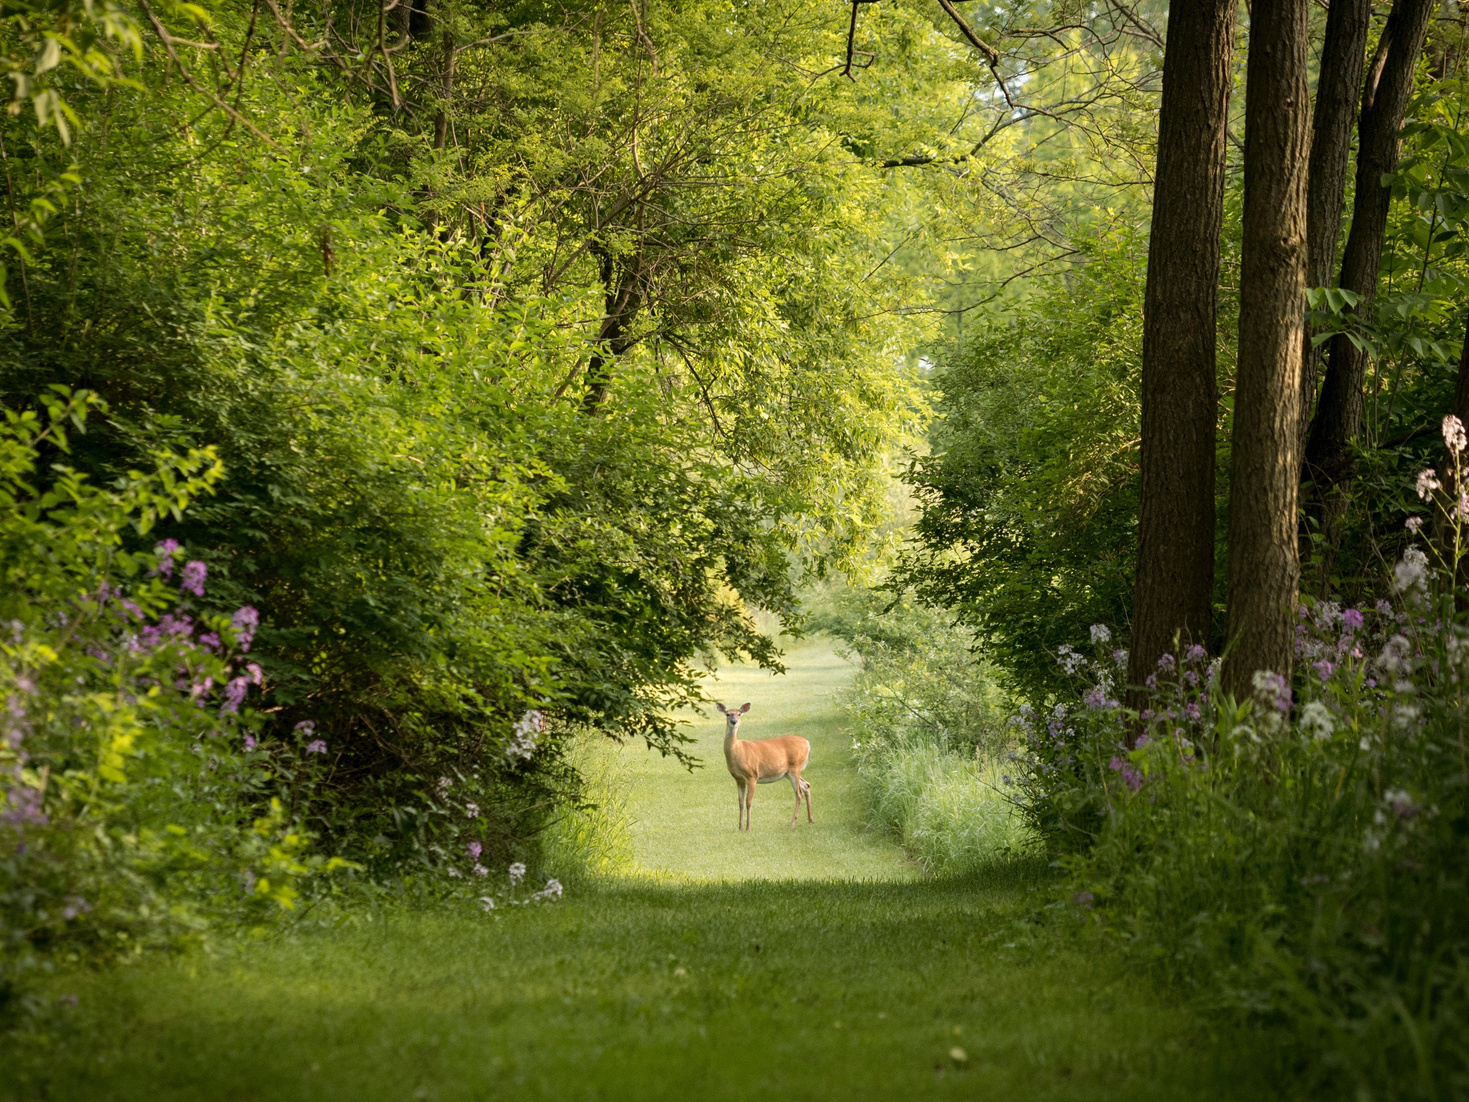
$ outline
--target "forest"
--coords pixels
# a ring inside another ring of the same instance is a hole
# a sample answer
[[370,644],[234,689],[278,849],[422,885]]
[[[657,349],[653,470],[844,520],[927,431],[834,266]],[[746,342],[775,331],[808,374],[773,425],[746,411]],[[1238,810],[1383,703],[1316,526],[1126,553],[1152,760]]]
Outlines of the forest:
[[[1455,0],[626,0],[3,0],[0,59],[11,83],[0,139],[7,202],[0,271],[0,1099],[740,1096],[742,1051],[763,1054],[755,1090],[814,1097],[1469,1099],[1469,273],[1469,13]],[[787,829],[784,784],[760,790],[748,841],[726,814],[734,760],[715,702],[755,701],[745,739],[803,731],[817,812]]]

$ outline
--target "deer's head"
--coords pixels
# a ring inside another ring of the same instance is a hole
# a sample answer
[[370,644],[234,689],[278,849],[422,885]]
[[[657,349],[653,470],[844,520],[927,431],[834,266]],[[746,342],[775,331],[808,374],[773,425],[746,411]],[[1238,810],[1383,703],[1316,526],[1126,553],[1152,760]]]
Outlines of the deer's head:
[[751,704],[747,702],[737,709],[729,709],[722,703],[716,703],[715,708],[726,717],[726,736],[736,736],[743,715],[750,710]]

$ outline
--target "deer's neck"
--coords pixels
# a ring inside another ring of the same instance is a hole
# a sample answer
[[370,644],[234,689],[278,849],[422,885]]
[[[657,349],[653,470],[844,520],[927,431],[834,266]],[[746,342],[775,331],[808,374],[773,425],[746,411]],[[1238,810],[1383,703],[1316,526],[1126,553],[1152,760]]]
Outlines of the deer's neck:
[[738,727],[727,726],[726,736],[724,742],[724,750],[727,762],[733,762],[738,754],[738,747],[742,742],[738,735]]

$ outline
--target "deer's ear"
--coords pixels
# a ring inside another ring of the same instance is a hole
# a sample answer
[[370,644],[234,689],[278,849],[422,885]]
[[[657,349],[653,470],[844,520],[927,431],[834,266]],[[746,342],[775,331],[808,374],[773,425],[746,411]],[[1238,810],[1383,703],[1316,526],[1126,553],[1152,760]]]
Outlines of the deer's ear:
[[742,706],[739,710],[741,714],[747,713],[751,709],[751,704],[747,702]]
[[715,707],[718,712],[722,714],[727,714],[726,706],[722,703],[715,703]]

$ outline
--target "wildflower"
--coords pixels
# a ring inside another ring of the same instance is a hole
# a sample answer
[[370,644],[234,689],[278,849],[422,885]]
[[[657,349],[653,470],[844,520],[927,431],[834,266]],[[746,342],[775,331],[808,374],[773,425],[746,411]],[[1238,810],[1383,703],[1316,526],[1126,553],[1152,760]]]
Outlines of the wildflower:
[[1361,628],[1364,622],[1363,614],[1357,609],[1345,609],[1341,615],[1341,624],[1344,632],[1351,632]]
[[1114,664],[1120,668],[1126,667],[1128,663],[1129,653],[1127,649],[1121,648],[1114,650],[1113,657]]
[[1185,650],[1185,657],[1188,662],[1193,663],[1198,663],[1207,659],[1207,651],[1203,646],[1196,644],[1192,644]]
[[250,683],[258,686],[262,685],[263,673],[262,669],[257,663],[248,663],[246,667],[247,673]]
[[76,918],[80,915],[89,912],[92,908],[83,896],[76,895],[66,897],[65,904],[62,909],[62,915],[65,920],[70,921]]
[[461,875],[458,870],[452,867],[446,869],[447,875],[452,878],[459,878]]
[[526,874],[526,866],[520,862],[515,862],[509,866],[508,872],[512,886],[519,884]]
[[1394,592],[1404,592],[1421,587],[1426,584],[1428,569],[1427,557],[1422,550],[1416,547],[1409,547],[1404,553],[1403,558],[1394,566]]
[[202,682],[194,682],[190,687],[191,697],[196,700],[208,694],[212,689],[214,682],[212,676],[206,676]]
[[1412,534],[1417,534],[1423,525],[1423,518],[1420,516],[1409,516],[1405,522],[1405,528]]
[[1093,907],[1095,896],[1089,891],[1083,890],[1076,893],[1073,898],[1073,902],[1079,906],[1089,909]]
[[253,736],[248,733],[244,735],[244,744],[247,751],[254,751],[257,746],[257,741]]
[[1310,701],[1303,708],[1301,714],[1301,727],[1310,733],[1315,740],[1322,741],[1330,738],[1334,730],[1334,720],[1328,708],[1320,701]]
[[489,897],[480,897],[479,901],[486,912],[493,910],[495,907],[495,902],[493,898]]
[[259,620],[259,613],[253,606],[241,606],[232,616],[231,623],[236,635],[236,641],[242,652],[248,652],[254,636]]
[[1393,788],[1384,793],[1384,801],[1400,820],[1406,820],[1416,817],[1419,812],[1419,807],[1407,791],[1400,788]]
[[1174,656],[1170,653],[1165,653],[1158,658],[1157,666],[1160,671],[1168,672],[1174,669],[1176,664]]
[[162,541],[155,545],[154,552],[158,557],[155,573],[160,574],[166,578],[170,578],[173,566],[173,558],[180,548],[178,541],[170,538]]
[[1441,430],[1446,447],[1450,452],[1456,456],[1464,451],[1469,440],[1466,436],[1465,427],[1457,416],[1450,414],[1442,419]]
[[1323,683],[1328,681],[1334,669],[1334,664],[1325,658],[1312,664],[1317,673]]
[[305,753],[310,754],[325,754],[327,751],[327,745],[324,740],[316,739],[308,743],[305,749]]
[[547,880],[543,889],[533,894],[531,899],[541,901],[549,901],[561,898],[564,890],[558,879],[552,878]]
[[1416,481],[1416,491],[1421,500],[1428,500],[1433,492],[1442,488],[1441,483],[1437,480],[1435,469],[1429,468],[1420,472]]
[[254,890],[256,883],[256,877],[252,870],[247,869],[243,871],[240,878],[244,894],[251,894]]
[[513,729],[513,738],[506,751],[508,757],[529,761],[537,747],[537,735],[545,731],[545,720],[543,714],[536,710],[528,710]]
[[49,821],[49,817],[42,809],[42,794],[40,790],[26,785],[19,785],[9,789],[4,801],[0,801],[0,821],[17,828],[27,825],[45,826]]
[[1263,669],[1253,674],[1253,685],[1257,693],[1276,710],[1283,714],[1290,710],[1292,696],[1289,684],[1283,676]]
[[192,593],[196,596],[203,597],[205,590],[205,582],[207,574],[207,564],[197,560],[192,560],[184,566],[181,579],[180,587],[183,591]]
[[315,726],[314,721],[308,720],[298,721],[293,728],[294,732],[304,737],[309,738],[314,732]]
[[488,870],[482,865],[476,862],[472,870],[474,875],[482,877],[488,875]]
[[472,819],[478,817],[479,813],[479,808],[474,802],[468,802],[465,806],[465,812],[467,817]]
[[200,636],[199,643],[207,649],[211,651],[217,651],[220,646],[220,637],[215,633],[207,633]]
[[465,848],[473,860],[477,861],[481,855],[483,847],[481,843],[477,841],[472,841]]
[[1144,780],[1141,773],[1136,770],[1128,760],[1119,756],[1114,756],[1108,764],[1108,768],[1119,773],[1121,779],[1134,794],[1141,789]]
[[1090,630],[1091,639],[1093,644],[1098,644],[1110,642],[1112,637],[1110,629],[1104,624],[1099,623],[1091,625]]
[[221,709],[222,714],[236,714],[247,694],[249,682],[248,678],[241,676],[233,679],[227,683],[224,692],[225,699]]

